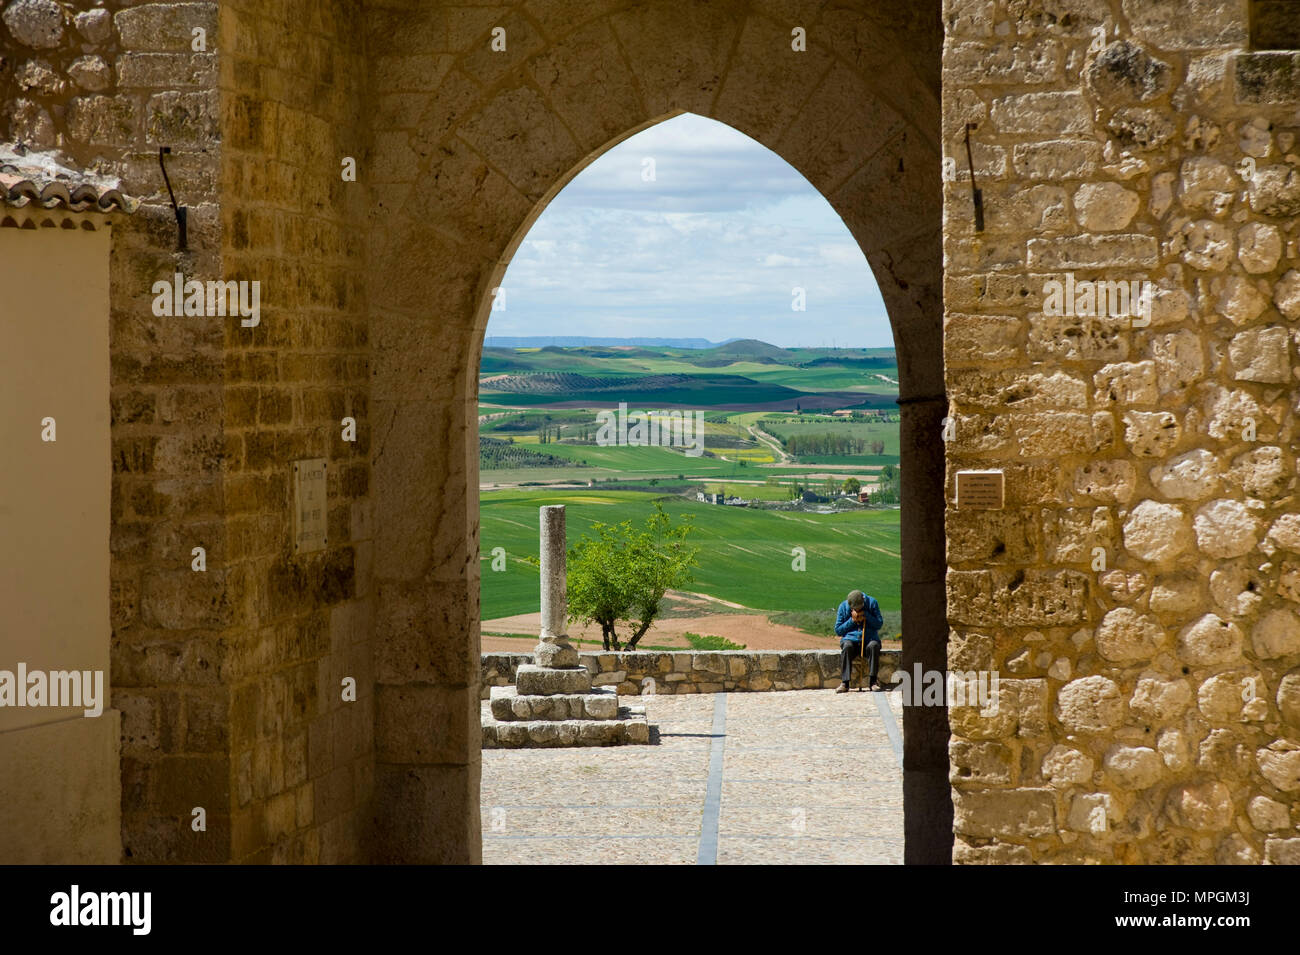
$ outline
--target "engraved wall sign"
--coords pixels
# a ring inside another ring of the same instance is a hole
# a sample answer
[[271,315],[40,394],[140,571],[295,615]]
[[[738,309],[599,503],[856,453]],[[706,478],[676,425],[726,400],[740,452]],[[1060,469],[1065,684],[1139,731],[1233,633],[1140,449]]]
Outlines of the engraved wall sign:
[[956,472],[956,507],[963,508],[999,509],[1004,506],[1005,492],[1005,479],[1003,470],[966,470]]
[[293,508],[293,542],[295,555],[323,550],[327,542],[327,496],[326,483],[327,459],[308,459],[294,462],[292,466]]

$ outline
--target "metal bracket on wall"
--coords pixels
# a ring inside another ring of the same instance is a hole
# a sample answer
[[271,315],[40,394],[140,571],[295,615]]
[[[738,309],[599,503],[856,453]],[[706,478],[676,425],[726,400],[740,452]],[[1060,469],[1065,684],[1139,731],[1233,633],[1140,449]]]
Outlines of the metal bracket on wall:
[[976,188],[970,139],[970,133],[975,124],[967,122],[965,133],[965,143],[968,159],[968,165],[970,172],[976,232],[982,232],[984,227],[984,220],[981,189]]
[[164,146],[159,148],[159,161],[165,183],[167,187],[178,228],[178,250],[187,251],[187,207],[178,206],[167,173],[164,156],[171,153],[171,148]]

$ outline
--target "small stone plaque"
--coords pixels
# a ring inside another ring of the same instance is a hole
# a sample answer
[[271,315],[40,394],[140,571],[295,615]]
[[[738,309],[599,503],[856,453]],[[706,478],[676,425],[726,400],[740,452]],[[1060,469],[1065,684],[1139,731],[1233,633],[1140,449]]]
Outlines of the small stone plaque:
[[1003,470],[968,470],[956,472],[956,507],[963,508],[998,509],[1004,507],[1005,491],[1005,479]]
[[292,466],[293,508],[293,535],[294,551],[295,555],[323,550],[327,542],[327,487],[326,483],[327,459],[308,459],[294,462]]

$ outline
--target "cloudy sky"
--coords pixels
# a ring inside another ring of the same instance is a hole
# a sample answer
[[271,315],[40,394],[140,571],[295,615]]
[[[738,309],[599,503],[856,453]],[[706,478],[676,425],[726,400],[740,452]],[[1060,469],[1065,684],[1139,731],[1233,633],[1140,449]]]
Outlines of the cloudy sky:
[[[504,277],[505,308],[492,312],[487,336],[586,335],[608,337],[758,338],[782,346],[890,347],[893,343],[883,303],[863,254],[830,204],[792,167],[768,149],[730,127],[689,113],[656,125],[608,151],[577,176],[543,212],[522,243]],[[805,289],[807,311],[792,311],[792,288]],[[654,181],[644,181],[645,159],[653,159]]]

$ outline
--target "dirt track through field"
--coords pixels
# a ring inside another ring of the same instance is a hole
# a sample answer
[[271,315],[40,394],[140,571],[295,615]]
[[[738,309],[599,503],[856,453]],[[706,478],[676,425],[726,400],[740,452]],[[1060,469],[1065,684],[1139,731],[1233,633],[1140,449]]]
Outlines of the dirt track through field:
[[[817,636],[787,625],[770,622],[765,614],[754,612],[723,613],[671,616],[657,621],[639,643],[643,646],[663,646],[691,649],[684,633],[719,636],[753,650],[838,649],[838,639],[832,634]],[[530,652],[540,629],[540,613],[528,613],[482,621],[482,652]],[[600,648],[601,638],[599,626],[581,627],[574,623],[569,629],[569,636],[583,649]],[[710,599],[692,599],[693,595],[679,594],[673,602],[680,608],[691,603],[707,606],[713,603]],[[493,633],[526,634],[530,639],[488,635]],[[884,648],[897,648],[902,645],[896,641],[884,641]]]

